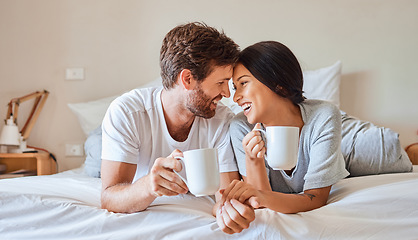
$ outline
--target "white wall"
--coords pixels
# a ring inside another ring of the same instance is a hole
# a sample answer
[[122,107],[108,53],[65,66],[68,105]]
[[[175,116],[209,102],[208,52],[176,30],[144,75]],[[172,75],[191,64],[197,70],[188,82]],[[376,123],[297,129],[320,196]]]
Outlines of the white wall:
[[[6,116],[6,104],[11,98],[21,96],[36,90],[47,89],[51,94],[29,139],[29,144],[45,148],[54,153],[59,161],[60,171],[79,166],[84,158],[71,158],[63,156],[65,143],[84,143],[85,137],[76,119],[65,104],[92,100],[120,93],[136,87],[159,76],[159,49],[163,36],[177,24],[193,21],[201,21],[223,30],[243,48],[260,40],[276,40],[285,44],[294,51],[304,69],[314,69],[332,64],[339,59],[343,62],[343,74],[341,94],[341,108],[350,114],[385,127],[389,127],[400,133],[403,146],[417,140],[418,118],[417,102],[418,78],[418,1],[408,0],[299,0],[263,0],[259,1],[239,0],[224,1],[220,0],[206,1],[181,0],[177,1],[90,0],[0,0],[0,119]],[[86,80],[69,82],[64,80],[64,72],[66,67],[84,67],[86,71]]]

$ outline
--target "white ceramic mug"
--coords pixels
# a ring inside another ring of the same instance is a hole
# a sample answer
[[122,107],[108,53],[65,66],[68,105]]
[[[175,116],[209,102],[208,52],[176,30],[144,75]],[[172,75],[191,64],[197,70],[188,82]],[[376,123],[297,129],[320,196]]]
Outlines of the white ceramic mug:
[[299,134],[299,127],[281,126],[268,126],[266,130],[258,129],[254,129],[263,133],[265,137],[266,151],[266,160],[269,166],[273,168],[273,170],[290,170],[296,166],[298,156]]
[[202,149],[191,150],[183,152],[184,157],[175,157],[183,163],[183,169],[185,169],[187,180],[182,177],[179,173],[175,171],[176,174],[181,177],[188,187],[190,192],[196,196],[213,195],[219,189],[220,185],[220,178],[218,160],[218,154],[216,148],[208,148]]

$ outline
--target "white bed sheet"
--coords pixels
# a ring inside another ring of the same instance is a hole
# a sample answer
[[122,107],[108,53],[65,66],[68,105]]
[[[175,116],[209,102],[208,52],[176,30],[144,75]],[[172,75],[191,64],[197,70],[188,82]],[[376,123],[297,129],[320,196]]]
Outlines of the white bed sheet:
[[88,177],[79,169],[53,175],[0,180],[0,239],[418,239],[418,166],[414,166],[414,172],[410,173],[376,175],[343,179],[332,187],[328,204],[320,209],[298,214],[280,214],[267,209],[256,210],[256,219],[248,229],[238,234],[228,235],[220,231],[211,212],[214,201],[209,197],[197,198],[191,195],[158,198],[146,211],[132,214],[111,213],[100,208],[100,179]]

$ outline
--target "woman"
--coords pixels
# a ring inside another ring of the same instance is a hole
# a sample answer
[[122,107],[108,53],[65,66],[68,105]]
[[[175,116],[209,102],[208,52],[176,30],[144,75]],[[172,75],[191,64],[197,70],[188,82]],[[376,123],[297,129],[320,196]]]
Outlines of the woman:
[[[316,209],[326,204],[332,185],[349,175],[346,166],[350,165],[345,162],[341,151],[342,133],[352,138],[354,134],[346,134],[342,129],[342,123],[345,119],[349,126],[364,126],[354,119],[350,120],[347,115],[342,118],[340,110],[333,104],[318,100],[306,100],[303,96],[303,75],[299,64],[293,53],[285,46],[279,42],[270,41],[257,43],[243,50],[234,69],[233,82],[236,91],[233,99],[245,110],[236,116],[230,126],[231,139],[236,156],[239,169],[244,181],[233,181],[230,186],[223,191],[223,201],[234,199],[251,204],[254,208],[265,207],[284,213],[294,213]],[[266,126],[294,126],[300,129],[299,135],[300,139],[299,144],[298,160],[294,169],[288,171],[274,170],[265,163],[264,156],[266,151],[265,144],[259,131],[251,131],[250,127],[261,128],[260,123]],[[406,155],[396,152],[396,160],[400,159],[404,161]],[[405,171],[409,171],[412,167],[407,164]],[[395,133],[396,142],[399,147],[399,142]]]

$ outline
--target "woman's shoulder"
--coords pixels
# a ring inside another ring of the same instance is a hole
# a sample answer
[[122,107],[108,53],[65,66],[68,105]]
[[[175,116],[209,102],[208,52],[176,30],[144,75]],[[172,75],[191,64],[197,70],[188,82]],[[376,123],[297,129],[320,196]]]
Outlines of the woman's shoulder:
[[340,111],[338,107],[332,103],[326,101],[320,100],[310,99],[308,99],[300,103],[300,107],[303,119],[305,123],[305,124],[309,122],[315,121],[316,122],[325,122],[330,120],[331,119],[337,120],[341,121],[341,115]]
[[302,106],[307,107],[305,108],[316,109],[314,110],[319,109],[325,111],[339,111],[339,108],[334,104],[328,101],[321,100],[315,99],[307,99],[301,103],[299,104]]
[[339,108],[334,104],[330,102],[322,100],[312,99],[307,99],[301,103],[300,104],[301,108],[314,113],[325,113],[323,112],[329,113],[340,112]]

